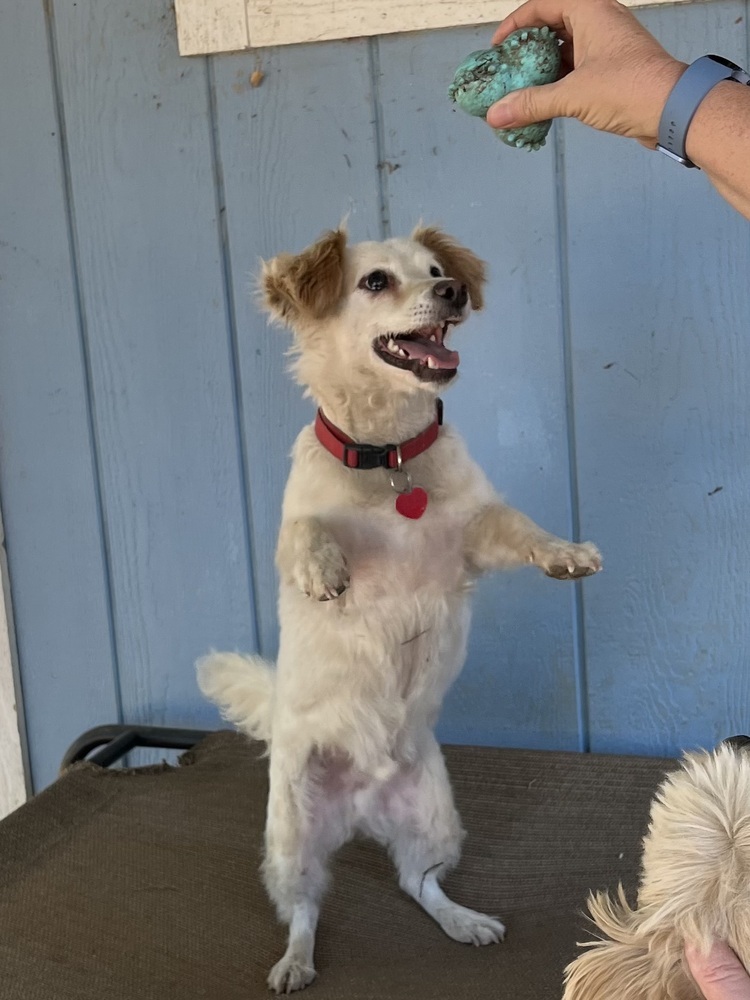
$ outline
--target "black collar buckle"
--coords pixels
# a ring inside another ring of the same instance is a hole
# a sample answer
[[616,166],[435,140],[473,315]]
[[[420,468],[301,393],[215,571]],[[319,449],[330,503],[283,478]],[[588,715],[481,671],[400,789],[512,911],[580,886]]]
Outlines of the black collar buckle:
[[[390,469],[389,455],[396,450],[394,445],[386,445],[378,446],[367,444],[360,444],[352,443],[343,445],[342,464],[348,468],[363,470],[372,470],[378,468]],[[355,462],[350,460],[350,454],[356,456]]]

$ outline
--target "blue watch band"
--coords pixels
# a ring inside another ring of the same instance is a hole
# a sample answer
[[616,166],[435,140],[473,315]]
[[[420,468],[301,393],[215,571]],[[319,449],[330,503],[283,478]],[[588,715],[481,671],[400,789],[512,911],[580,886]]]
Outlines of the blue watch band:
[[699,58],[688,67],[672,89],[663,110],[658,129],[657,149],[684,165],[691,168],[697,166],[687,157],[685,145],[689,127],[700,104],[714,86],[725,80],[734,80],[742,84],[750,84],[750,76],[737,65],[726,58],[714,55],[706,55]]

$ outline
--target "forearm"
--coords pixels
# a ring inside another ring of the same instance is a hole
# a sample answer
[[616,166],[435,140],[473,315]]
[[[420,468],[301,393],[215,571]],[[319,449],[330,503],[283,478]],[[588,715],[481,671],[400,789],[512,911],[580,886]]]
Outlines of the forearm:
[[326,601],[339,597],[349,585],[349,576],[346,560],[336,540],[324,525],[315,517],[304,517],[283,521],[280,532],[276,555],[276,561],[282,582],[295,585],[305,594],[319,601]]
[[543,529],[521,512],[498,502],[481,510],[466,527],[464,535],[464,555],[467,567],[473,573],[479,574],[492,570],[509,569],[525,565],[535,565],[549,576],[559,579],[574,579],[598,572],[601,567],[601,557],[596,547],[588,542],[578,544],[558,538]]
[[686,143],[687,155],[697,166],[701,167],[718,191],[733,207],[750,220],[750,87],[731,81],[724,81],[713,88],[701,103],[689,128]]
[[482,573],[490,570],[507,569],[532,563],[534,550],[552,537],[523,513],[500,503],[487,507],[467,525],[464,535],[464,552],[467,563],[473,571]]

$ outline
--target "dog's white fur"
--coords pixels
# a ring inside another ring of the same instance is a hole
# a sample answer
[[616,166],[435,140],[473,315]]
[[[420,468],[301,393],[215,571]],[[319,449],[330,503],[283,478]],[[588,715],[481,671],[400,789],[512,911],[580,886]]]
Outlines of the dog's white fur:
[[[588,575],[601,567],[595,546],[561,541],[502,503],[454,430],[444,425],[434,446],[407,464],[415,483],[427,490],[430,504],[421,520],[408,520],[397,513],[387,472],[348,470],[320,445],[311,425],[302,430],[294,447],[278,545],[280,648],[275,671],[258,658],[216,653],[198,664],[201,687],[245,733],[270,745],[270,777],[264,877],[281,920],[290,924],[288,950],[271,972],[268,984],[279,993],[302,988],[312,980],[314,937],[329,855],[359,830],[388,846],[403,888],[457,941],[484,945],[501,939],[505,929],[497,920],[453,903],[442,891],[438,880],[457,863],[463,835],[444,762],[433,732],[444,695],[463,665],[469,624],[469,593],[480,573],[531,564],[560,579]],[[419,229],[409,238],[349,246],[342,230],[332,231],[298,256],[283,255],[265,264],[262,278],[266,307],[294,330],[294,374],[333,423],[355,440],[378,445],[411,439],[434,420],[437,385],[383,361],[372,348],[377,337],[442,323],[451,307],[457,323],[482,304],[483,262],[437,229]],[[377,294],[361,287],[362,278],[378,268],[391,274],[391,288]],[[436,283],[448,278],[468,301],[459,309],[439,299]]]
[[587,950],[567,968],[564,1000],[702,1000],[702,995],[689,972],[683,953],[687,942],[706,954],[715,939],[729,943],[746,967],[750,969],[750,754],[724,746],[712,753],[687,755],[681,769],[666,778],[653,803],[649,830],[644,841],[642,877],[636,907],[631,909],[621,888],[615,900],[603,893],[592,895],[588,907],[602,938],[586,944]]

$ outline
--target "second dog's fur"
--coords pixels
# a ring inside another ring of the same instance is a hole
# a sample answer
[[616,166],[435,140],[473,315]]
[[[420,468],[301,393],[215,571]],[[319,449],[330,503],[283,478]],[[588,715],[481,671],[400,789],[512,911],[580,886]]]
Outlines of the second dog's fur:
[[586,951],[567,968],[564,1000],[703,1000],[686,964],[684,953],[687,942],[707,954],[713,941],[724,941],[735,951],[746,967],[750,967],[750,754],[724,746],[711,754],[694,754],[685,758],[682,768],[665,780],[652,806],[650,827],[644,843],[642,879],[636,908],[630,907],[621,888],[616,900],[601,892],[591,897],[588,908],[602,938],[588,943]]
[[[271,972],[268,985],[282,993],[302,988],[314,978],[314,940],[329,855],[359,830],[388,847],[403,888],[457,941],[483,945],[500,940],[505,929],[498,920],[451,902],[439,882],[458,860],[463,834],[442,755],[432,732],[445,694],[465,661],[471,585],[482,572],[532,564],[555,578],[571,579],[598,571],[601,559],[594,545],[569,543],[551,535],[501,501],[455,431],[444,425],[433,445],[407,463],[406,470],[429,497],[424,516],[411,520],[398,513],[388,471],[349,469],[324,448],[309,425],[298,435],[286,490],[278,545],[280,648],[275,670],[258,658],[216,653],[200,664],[200,686],[244,732],[270,745],[270,779],[264,876],[281,919],[289,925],[289,948]],[[294,331],[294,374],[332,423],[354,441],[379,446],[411,440],[435,420],[437,393],[454,379],[459,358],[445,340],[482,303],[485,265],[471,252],[437,229],[419,228],[408,238],[350,246],[343,230],[332,231],[299,255],[281,255],[265,265],[262,280],[266,308]]]

